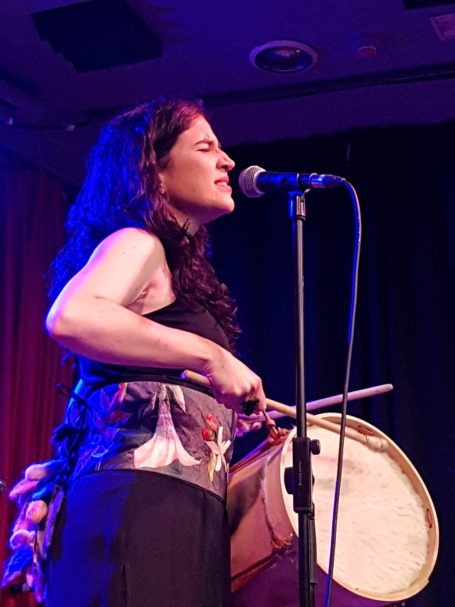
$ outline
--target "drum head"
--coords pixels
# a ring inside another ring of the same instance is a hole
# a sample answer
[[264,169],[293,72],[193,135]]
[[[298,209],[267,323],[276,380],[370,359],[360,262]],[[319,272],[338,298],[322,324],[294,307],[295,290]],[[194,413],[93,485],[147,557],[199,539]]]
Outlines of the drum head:
[[[426,584],[436,561],[439,534],[436,513],[430,497],[419,475],[406,456],[385,434],[362,420],[348,416],[348,425],[367,434],[385,439],[386,452],[373,451],[364,443],[346,437],[336,548],[334,576],[337,585],[358,596],[385,604],[401,601],[419,592]],[[334,490],[338,453],[339,435],[321,427],[309,426],[308,436],[321,442],[321,454],[312,457],[313,474],[315,479],[313,498],[315,509],[318,566],[327,574],[329,558]],[[286,512],[296,534],[298,530],[297,517],[292,508],[292,496],[287,494],[284,484],[284,468],[292,466],[292,439],[295,434],[295,429],[284,443],[281,456],[281,489],[285,502]],[[338,422],[341,416],[337,414],[326,414],[321,417]],[[358,605],[353,599],[349,604]]]

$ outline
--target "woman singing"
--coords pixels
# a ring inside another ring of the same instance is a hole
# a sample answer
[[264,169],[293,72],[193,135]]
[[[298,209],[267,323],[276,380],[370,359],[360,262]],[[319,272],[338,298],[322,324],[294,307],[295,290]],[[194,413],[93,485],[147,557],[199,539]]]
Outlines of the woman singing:
[[[245,401],[255,400],[257,410],[266,408],[261,379],[231,353],[236,332],[235,306],[207,260],[207,224],[234,209],[228,174],[235,164],[220,147],[199,101],[163,100],[143,105],[112,120],[104,129],[92,153],[82,189],[69,213],[67,242],[54,263],[51,295],[55,298],[46,322],[50,335],[77,356],[80,379],[69,402],[65,422],[55,433],[59,465],[64,462],[58,477],[64,496],[58,515],[53,514],[53,534],[47,564],[47,607],[223,607],[230,604],[229,541],[225,505],[226,480],[237,416]],[[210,391],[179,378],[183,369],[195,370],[209,378]]]

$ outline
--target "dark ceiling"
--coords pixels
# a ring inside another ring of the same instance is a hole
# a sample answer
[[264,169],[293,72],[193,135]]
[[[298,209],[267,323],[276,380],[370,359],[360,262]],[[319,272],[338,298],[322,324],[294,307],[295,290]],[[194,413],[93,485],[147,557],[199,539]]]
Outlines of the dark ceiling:
[[[274,0],[226,2],[215,0],[17,0],[0,4],[0,146],[16,152],[73,184],[79,182],[83,169],[83,161],[102,120],[118,110],[162,93],[202,96],[211,108],[215,126],[225,146],[344,131],[361,126],[433,123],[455,119],[455,2],[420,0]],[[248,61],[251,50],[272,40],[288,40],[307,43],[317,54],[317,63],[308,71],[279,74],[257,69]]]

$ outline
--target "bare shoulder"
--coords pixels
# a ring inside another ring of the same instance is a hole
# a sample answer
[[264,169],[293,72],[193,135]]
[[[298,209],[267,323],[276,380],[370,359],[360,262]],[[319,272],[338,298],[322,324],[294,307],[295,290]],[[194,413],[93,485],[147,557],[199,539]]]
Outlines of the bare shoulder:
[[97,257],[106,255],[121,256],[136,260],[161,262],[165,260],[165,253],[163,245],[157,236],[143,229],[134,227],[127,227],[118,230],[106,237],[96,248],[92,256]]
[[154,298],[163,299],[168,303],[172,296],[170,272],[167,263],[164,248],[158,237],[142,229],[130,227],[118,230],[108,236],[97,246],[87,263],[69,282],[62,292],[67,296],[73,295],[105,298],[140,312],[144,306],[154,307]]

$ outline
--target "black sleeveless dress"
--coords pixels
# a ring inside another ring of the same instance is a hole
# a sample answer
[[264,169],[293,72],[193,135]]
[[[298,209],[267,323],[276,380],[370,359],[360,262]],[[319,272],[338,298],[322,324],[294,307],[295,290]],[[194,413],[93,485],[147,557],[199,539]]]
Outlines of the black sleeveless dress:
[[[77,461],[54,532],[48,577],[46,607],[227,607],[231,605],[229,539],[225,502],[226,483],[236,420],[234,413],[216,402],[206,391],[180,378],[180,371],[108,365],[81,358],[78,391],[86,402],[85,433],[79,447]],[[220,326],[205,308],[176,300],[173,304],[148,315],[150,320],[198,334],[228,349],[228,341]],[[68,405],[67,417],[79,416],[77,403],[73,398]]]

